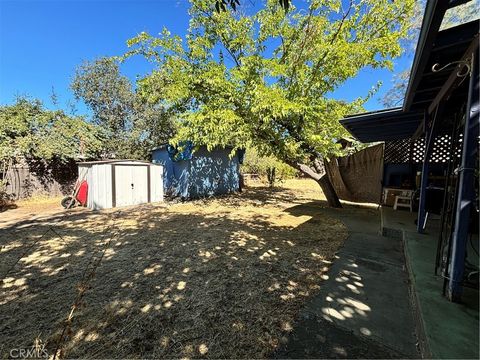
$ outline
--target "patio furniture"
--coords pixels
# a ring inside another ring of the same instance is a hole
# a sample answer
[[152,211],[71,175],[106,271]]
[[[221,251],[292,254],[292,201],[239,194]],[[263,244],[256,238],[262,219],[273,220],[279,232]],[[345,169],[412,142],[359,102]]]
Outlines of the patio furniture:
[[395,200],[393,208],[395,209],[393,210],[397,210],[398,207],[403,207],[408,208],[411,213],[413,209],[413,203],[412,194],[408,195],[399,195],[395,196]]
[[383,197],[382,202],[384,205],[394,207],[395,205],[397,195],[398,196],[407,196],[411,198],[415,190],[398,188],[388,187],[384,187],[383,190]]

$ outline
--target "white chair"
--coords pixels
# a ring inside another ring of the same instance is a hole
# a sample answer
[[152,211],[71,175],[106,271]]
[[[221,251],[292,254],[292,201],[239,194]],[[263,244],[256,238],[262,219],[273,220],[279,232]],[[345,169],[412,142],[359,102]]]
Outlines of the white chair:
[[409,191],[408,192],[406,191],[407,192],[403,192],[399,195],[396,195],[395,198],[394,206],[394,210],[397,210],[398,207],[403,207],[408,208],[412,213],[413,209],[413,200],[412,198],[413,192]]

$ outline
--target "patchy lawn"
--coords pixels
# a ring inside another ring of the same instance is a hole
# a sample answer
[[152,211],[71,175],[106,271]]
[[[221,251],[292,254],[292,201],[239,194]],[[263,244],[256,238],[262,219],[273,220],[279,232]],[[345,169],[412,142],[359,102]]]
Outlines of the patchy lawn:
[[273,191],[263,187],[248,188],[244,193],[222,198],[175,204],[164,204],[125,208],[102,212],[80,211],[23,222],[1,229],[0,275],[3,280],[0,298],[0,326],[2,357],[8,356],[10,349],[45,344],[50,355],[58,348],[64,357],[127,358],[163,357],[260,358],[268,356],[284,340],[305,300],[319,289],[330,262],[347,235],[344,225],[318,211],[324,206],[318,185],[308,180],[294,180]]

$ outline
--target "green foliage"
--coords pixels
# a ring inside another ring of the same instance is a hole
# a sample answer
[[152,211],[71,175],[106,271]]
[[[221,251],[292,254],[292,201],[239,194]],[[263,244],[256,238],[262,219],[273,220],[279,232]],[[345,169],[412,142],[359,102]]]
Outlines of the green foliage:
[[208,0],[192,0],[190,27],[185,41],[165,30],[158,38],[142,33],[127,43],[132,49],[127,55],[141,54],[157,64],[155,71],[138,82],[139,92],[147,101],[162,102],[178,109],[180,125],[175,142],[188,139],[208,147],[231,145],[237,148],[255,144],[262,153],[270,154],[290,164],[311,163],[316,159],[339,154],[339,148],[335,141],[347,135],[338,121],[344,114],[359,111],[368,96],[349,103],[328,98],[328,94],[353,77],[364,67],[391,68],[393,58],[401,54],[400,40],[406,33],[406,25],[411,12],[413,1],[393,2],[389,0],[376,1],[372,0],[353,1],[344,9],[341,1],[310,1],[308,11],[292,8],[287,14],[277,1],[269,0],[264,9],[247,16],[234,12],[216,12]]
[[71,85],[73,91],[77,99],[82,99],[91,110],[93,114],[93,121],[100,126],[106,135],[105,153],[108,157],[144,159],[148,157],[151,149],[159,144],[167,141],[173,135],[173,116],[162,104],[146,101],[135,92],[129,79],[121,74],[118,61],[113,58],[100,58],[90,62],[86,62],[77,68],[76,73]]
[[101,133],[97,127],[87,122],[81,117],[72,117],[67,115],[62,111],[52,111],[44,109],[41,101],[18,98],[14,104],[0,107],[0,162],[5,163],[14,162],[23,157],[28,158],[39,158],[47,160],[55,159],[64,163],[72,159],[97,157],[102,147],[102,138]]
[[[232,10],[236,11],[238,6],[240,6],[240,1],[238,0],[215,0],[215,10],[218,12],[223,11],[227,11],[227,7],[229,6]],[[290,4],[291,0],[278,0],[279,5],[285,9],[286,12],[290,8]]]
[[[104,139],[100,128],[90,123],[86,122],[84,118],[66,115],[62,110],[54,111],[45,109],[40,101],[23,98],[18,98],[14,104],[0,107],[0,175],[5,176],[15,163],[22,162],[27,164],[32,172],[45,179],[59,175],[56,170],[77,160],[98,158],[102,151]],[[7,193],[8,178],[0,179],[0,207],[10,205],[14,198],[14,194]],[[47,170],[54,172],[49,175]]]
[[246,149],[245,156],[243,163],[241,166],[241,173],[250,173],[257,174],[263,177],[267,177],[269,169],[276,168],[276,176],[281,179],[286,179],[295,177],[298,173],[298,171],[273,156],[262,156],[255,147],[250,148]]
[[71,87],[77,99],[83,99],[84,103],[93,111],[93,121],[102,127],[110,130],[114,133],[120,130],[126,130],[128,127],[128,121],[133,104],[134,98],[129,80],[120,74],[119,67],[113,59],[107,58],[101,58],[91,62],[86,62],[77,68]]

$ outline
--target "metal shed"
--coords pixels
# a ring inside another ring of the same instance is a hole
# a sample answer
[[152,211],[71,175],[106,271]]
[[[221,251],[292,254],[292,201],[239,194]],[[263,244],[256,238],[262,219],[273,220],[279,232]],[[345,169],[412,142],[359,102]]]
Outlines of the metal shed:
[[103,209],[124,206],[163,201],[163,166],[144,161],[132,160],[108,160],[104,161],[83,162],[78,164],[79,179],[88,181],[88,195],[87,206],[92,209]]

